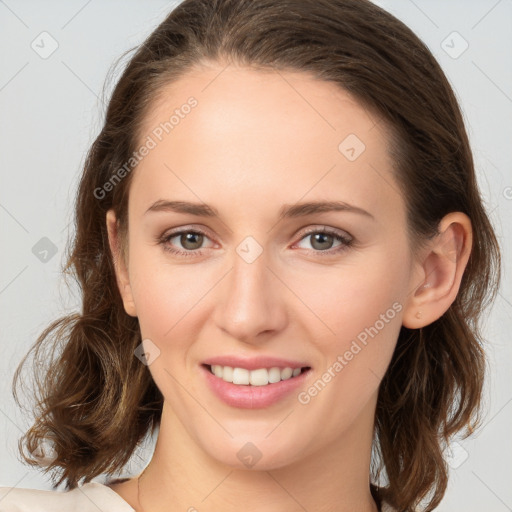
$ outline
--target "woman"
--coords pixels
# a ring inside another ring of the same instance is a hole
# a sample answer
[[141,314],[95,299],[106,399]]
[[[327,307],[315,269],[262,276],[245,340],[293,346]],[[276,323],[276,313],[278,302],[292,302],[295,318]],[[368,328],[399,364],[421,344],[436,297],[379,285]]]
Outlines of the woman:
[[[359,0],[185,0],[159,25],[131,59],[112,95],[102,130],[89,151],[76,201],[76,235],[66,269],[75,272],[83,293],[83,312],[54,321],[33,347],[36,361],[42,362],[48,343],[61,343],[38,390],[39,406],[35,423],[22,440],[26,460],[56,474],[56,485],[66,483],[66,493],[5,488],[0,510],[99,510],[110,511],[238,510],[413,511],[421,505],[427,512],[439,505],[448,484],[442,451],[454,433],[471,433],[478,423],[485,363],[477,321],[498,288],[500,260],[496,238],[479,196],[470,147],[460,110],[449,83],[429,50],[403,23],[370,2]],[[139,476],[100,483],[90,479],[122,470],[139,443],[159,428],[153,459]]]

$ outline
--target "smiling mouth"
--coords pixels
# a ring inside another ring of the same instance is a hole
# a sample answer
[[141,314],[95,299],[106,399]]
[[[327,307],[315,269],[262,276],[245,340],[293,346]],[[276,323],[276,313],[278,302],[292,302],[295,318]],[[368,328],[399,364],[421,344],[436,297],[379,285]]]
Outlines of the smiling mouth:
[[252,386],[264,386],[273,384],[285,380],[292,379],[312,369],[309,366],[296,368],[288,367],[279,367],[261,368],[250,370],[243,368],[218,365],[212,365],[204,364],[203,366],[218,378],[230,383],[237,385]]

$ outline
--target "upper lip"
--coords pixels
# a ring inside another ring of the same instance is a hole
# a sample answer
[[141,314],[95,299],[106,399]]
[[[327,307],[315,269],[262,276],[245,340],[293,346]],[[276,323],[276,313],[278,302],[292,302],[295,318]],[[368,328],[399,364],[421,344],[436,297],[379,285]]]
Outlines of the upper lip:
[[283,368],[287,367],[296,368],[310,367],[307,363],[299,361],[294,361],[277,357],[269,356],[261,356],[246,358],[233,355],[213,357],[203,361],[203,364],[208,365],[217,365],[243,368],[249,370],[253,370],[261,368],[270,368],[275,367]]

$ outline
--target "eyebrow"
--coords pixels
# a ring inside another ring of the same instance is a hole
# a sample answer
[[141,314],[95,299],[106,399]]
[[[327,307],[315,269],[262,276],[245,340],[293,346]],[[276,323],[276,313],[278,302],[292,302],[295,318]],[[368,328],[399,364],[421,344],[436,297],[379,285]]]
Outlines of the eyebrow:
[[[342,201],[311,201],[290,205],[284,204],[279,211],[279,220],[294,218],[320,213],[335,211],[344,211],[356,213],[363,215],[375,220],[374,216],[367,211],[361,208]],[[173,201],[161,199],[152,204],[146,211],[144,215],[150,212],[170,211],[204,217],[219,217],[219,213],[217,209],[204,203],[197,203],[185,201]]]

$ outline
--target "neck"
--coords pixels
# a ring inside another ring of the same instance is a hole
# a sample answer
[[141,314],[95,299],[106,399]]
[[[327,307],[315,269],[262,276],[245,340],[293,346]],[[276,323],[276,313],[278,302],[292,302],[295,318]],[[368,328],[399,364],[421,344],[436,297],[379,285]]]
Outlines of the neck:
[[360,417],[355,420],[349,429],[332,444],[326,443],[324,450],[315,452],[305,457],[297,456],[295,461],[284,466],[263,470],[234,468],[223,464],[213,458],[192,439],[177,417],[168,406],[164,405],[158,438],[154,454],[141,479],[139,497],[141,510],[155,512],[176,512],[180,511],[201,512],[221,510],[225,512],[239,511],[241,503],[245,512],[289,512],[303,512],[310,509],[319,512],[377,512],[378,508],[371,495],[369,484],[369,472],[373,431],[374,400],[370,400]]

